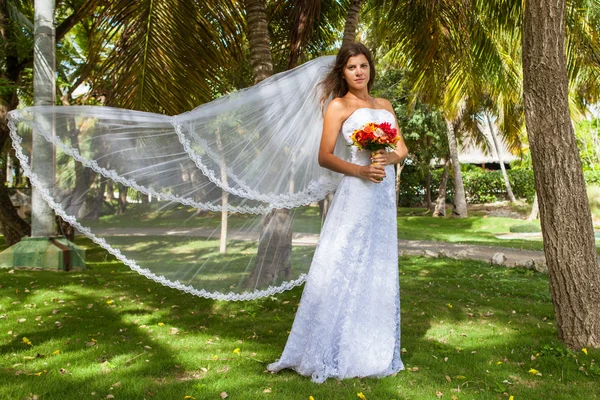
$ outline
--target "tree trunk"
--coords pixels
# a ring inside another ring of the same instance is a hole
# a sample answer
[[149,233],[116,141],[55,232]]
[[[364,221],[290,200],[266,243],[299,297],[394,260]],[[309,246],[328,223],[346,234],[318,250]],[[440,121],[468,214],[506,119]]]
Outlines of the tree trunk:
[[[16,39],[13,34],[7,1],[0,0],[0,32],[4,46],[4,71],[0,76],[4,80],[6,80],[14,85],[14,89],[7,90],[0,92],[0,152],[6,151],[10,145],[10,136],[6,118],[8,112],[17,108],[19,101],[16,88],[20,82],[21,70],[17,50]],[[10,246],[18,242],[22,237],[30,235],[31,229],[30,225],[25,221],[19,217],[15,208],[10,199],[8,191],[5,186],[6,177],[3,170],[0,174],[0,228],[5,238],[6,243]]]
[[570,117],[568,99],[568,84],[565,49],[565,0],[529,0],[525,9],[523,40],[523,61],[525,117],[533,164],[536,190],[538,195],[545,254],[548,268],[551,293],[557,321],[559,337],[569,348],[600,347],[600,267],[596,253],[592,222],[580,158]]
[[516,199],[513,193],[508,176],[506,170],[503,158],[502,151],[496,133],[495,128],[491,121],[489,114],[486,111],[485,115],[490,131],[494,147],[498,156],[500,166],[504,180],[507,192],[509,199],[512,203],[516,203]]
[[101,216],[102,208],[105,199],[104,195],[106,190],[107,182],[106,178],[99,176],[98,179],[99,180],[98,187],[98,191],[95,197],[91,212],[84,217],[84,219],[93,220],[97,220]]
[[447,186],[447,182],[449,174],[449,166],[450,160],[448,159],[445,164],[442,177],[439,188],[437,199],[436,199],[434,211],[432,217],[444,217],[446,214],[446,202]]
[[538,219],[539,210],[539,206],[537,192],[534,197],[534,203],[533,203],[531,212],[528,218],[527,217],[527,221],[531,222],[532,221]]
[[[249,288],[267,285],[281,276],[291,277],[292,227],[292,217],[287,209],[274,210],[263,217],[256,262],[253,270],[248,280],[244,283],[244,287]],[[247,21],[248,37],[250,43],[251,59],[255,84],[272,75],[273,71],[273,64],[270,46],[265,0],[245,0]]]
[[[226,251],[228,222],[228,197],[229,193],[222,189],[222,194],[221,198],[222,202],[221,219],[220,246],[220,253],[225,255]],[[223,185],[227,185],[228,181],[226,169],[226,165],[224,156],[222,156],[220,161],[221,179]],[[217,130],[215,133],[216,139],[216,143],[219,154],[223,155],[223,149],[221,137],[220,132]]]
[[128,189],[130,189],[126,186],[120,183],[117,184],[118,188],[118,215],[122,215],[125,214],[128,202],[127,201]]
[[464,218],[468,217],[466,198],[465,194],[463,181],[458,156],[458,148],[454,123],[446,118],[447,134],[451,161],[453,170],[454,192],[454,198],[453,217],[458,218]]
[[395,167],[395,183],[396,203],[396,207],[398,207],[399,194],[401,181],[401,174],[405,164],[403,162],[400,166],[400,164],[396,164]]
[[431,194],[431,166],[428,164],[426,168],[426,176],[425,197],[425,201],[426,207],[428,211],[434,211],[435,207],[435,206],[432,201]]
[[351,2],[347,16],[346,21],[342,45],[346,45],[352,43],[356,41],[356,35],[358,27],[359,17],[360,11],[363,1],[364,0],[351,0]]
[[255,84],[265,79],[273,74],[273,66],[267,20],[265,0],[245,0],[245,5],[247,22],[248,38],[250,46],[251,56],[251,63]]
[[287,69],[291,69],[297,66],[303,50],[310,39],[312,32],[312,27],[319,18],[321,6],[321,0],[296,0],[294,3],[294,19],[292,26],[290,40],[290,56],[289,54]]
[[[34,69],[33,73],[34,87],[34,105],[39,106],[54,105],[56,95],[55,74],[55,40],[54,17],[54,0],[35,0],[34,7]],[[32,173],[36,175],[44,189],[52,191],[55,179],[54,166],[54,150],[53,145],[40,135],[34,134],[32,148]],[[41,196],[41,191],[34,187],[32,191],[32,237],[49,237],[55,235],[55,217],[52,209]],[[53,121],[47,117],[34,116],[37,123],[51,130],[50,134],[54,134]]]
[[22,237],[29,235],[30,229],[29,224],[19,217],[15,208],[10,199],[8,191],[4,183],[4,171],[0,171],[0,226],[7,245],[11,246],[20,241]]

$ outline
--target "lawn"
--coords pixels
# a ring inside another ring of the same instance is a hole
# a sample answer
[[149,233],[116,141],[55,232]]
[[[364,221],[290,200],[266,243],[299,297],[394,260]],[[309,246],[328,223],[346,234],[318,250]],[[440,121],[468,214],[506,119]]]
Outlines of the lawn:
[[[470,211],[470,217],[463,219],[451,218],[451,209],[447,213],[447,217],[439,218],[434,218],[429,214],[424,214],[425,209],[419,208],[398,208],[398,238],[410,240],[424,240],[479,245],[506,247],[533,250],[543,250],[543,243],[541,239],[501,239],[496,236],[509,233],[511,226],[526,224],[523,219],[487,216],[485,212],[479,211]],[[141,208],[133,208],[123,216],[105,216],[97,221],[84,223],[94,228],[121,227],[150,227],[175,228],[200,226],[215,229],[219,227],[221,222],[221,214],[210,212],[202,216],[193,217],[193,210],[177,206],[172,208],[149,212]],[[293,232],[319,233],[320,229],[319,208],[314,206],[301,208],[295,212],[293,220]],[[247,229],[252,223],[256,227],[258,220],[253,220],[254,215],[231,214],[228,223],[229,229]],[[596,242],[600,253],[600,236]]]
[[573,351],[565,349],[558,340],[546,276],[524,270],[493,268],[480,262],[443,259],[400,258],[403,360],[407,369],[396,376],[378,379],[329,380],[320,386],[288,370],[273,374],[265,372],[266,364],[276,359],[283,349],[302,291],[301,287],[273,297],[249,302],[221,302],[199,298],[161,286],[138,275],[86,240],[78,243],[88,247],[88,270],[67,273],[24,270],[0,270],[0,380],[0,399],[22,399],[36,395],[41,399],[165,399],[221,399],[221,393],[227,393],[229,399],[354,399],[360,391],[367,399],[437,399],[437,391],[446,399],[560,399],[600,399],[600,369],[597,365],[599,350]]

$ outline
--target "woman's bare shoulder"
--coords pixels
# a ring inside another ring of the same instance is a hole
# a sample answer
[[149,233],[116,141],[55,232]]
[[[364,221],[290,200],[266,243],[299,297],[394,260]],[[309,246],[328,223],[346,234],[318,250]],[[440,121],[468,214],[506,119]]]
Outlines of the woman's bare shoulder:
[[380,108],[385,109],[393,113],[394,113],[394,110],[392,105],[390,101],[384,98],[375,98],[374,100],[377,106],[377,108]]
[[326,114],[327,115],[335,118],[341,120],[345,119],[346,115],[348,112],[348,104],[343,98],[337,97],[332,100],[327,107]]

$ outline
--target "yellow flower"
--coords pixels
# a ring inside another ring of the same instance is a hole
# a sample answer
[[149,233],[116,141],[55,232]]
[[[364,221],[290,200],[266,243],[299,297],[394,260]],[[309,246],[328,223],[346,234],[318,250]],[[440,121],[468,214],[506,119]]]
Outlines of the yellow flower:
[[450,303],[449,303],[447,304],[448,308],[450,308],[451,310],[452,306]]
[[313,396],[309,396],[309,400],[315,400]]
[[500,365],[504,363],[502,361],[498,361],[497,364],[498,365]]
[[528,372],[533,375],[535,375],[539,373],[539,371],[535,369],[531,368]]
[[357,392],[357,397],[361,399],[362,400],[366,400],[366,397],[362,394],[364,393],[360,392],[358,394]]
[[57,350],[52,353],[54,355],[59,355],[61,353],[60,350]]
[[509,398],[509,400],[514,400],[514,396],[511,395]]
[[113,300],[109,300],[105,303],[110,304],[114,303],[113,302]]
[[195,398],[191,396],[187,395],[183,398],[186,399],[191,399],[195,400]]
[[241,352],[240,348],[237,348],[233,350],[233,353],[235,354],[242,355],[240,354]]
[[28,338],[24,337],[22,338],[22,342],[26,344],[31,346],[32,344],[32,343]]
[[213,358],[213,360],[218,360],[219,359],[218,355],[214,355]]
[[588,354],[587,349],[586,348],[582,348],[582,352],[584,352],[587,356]]

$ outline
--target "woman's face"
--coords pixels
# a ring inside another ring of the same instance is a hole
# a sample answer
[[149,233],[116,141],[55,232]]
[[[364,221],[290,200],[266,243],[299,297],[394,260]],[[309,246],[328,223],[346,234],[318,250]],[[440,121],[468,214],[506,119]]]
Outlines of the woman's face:
[[367,87],[370,77],[370,66],[368,60],[365,55],[362,54],[350,57],[347,62],[343,72],[343,77],[346,81],[349,87],[355,89],[362,89]]

